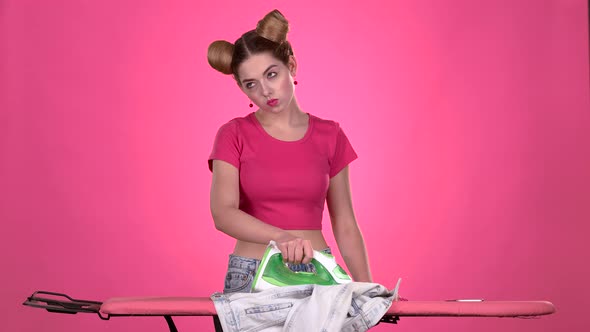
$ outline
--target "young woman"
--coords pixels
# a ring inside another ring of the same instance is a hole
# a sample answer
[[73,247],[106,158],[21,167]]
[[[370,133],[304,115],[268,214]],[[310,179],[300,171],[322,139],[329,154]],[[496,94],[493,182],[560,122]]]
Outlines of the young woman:
[[270,240],[275,241],[293,271],[314,271],[310,263],[314,249],[330,252],[322,232],[321,220],[325,201],[328,207],[335,239],[347,267],[354,281],[372,282],[364,241],[353,211],[349,182],[348,164],[358,157],[337,122],[322,119],[302,111],[295,96],[297,64],[291,45],[286,39],[289,28],[288,20],[276,9],[259,21],[256,29],[245,33],[233,44],[226,41],[215,41],[209,46],[208,59],[210,65],[222,73],[233,76],[242,92],[258,107],[257,111],[225,123],[218,131],[209,160],[209,166],[213,174],[212,179],[210,205],[216,228],[237,240],[234,250],[230,256],[224,292],[249,292],[257,267]]

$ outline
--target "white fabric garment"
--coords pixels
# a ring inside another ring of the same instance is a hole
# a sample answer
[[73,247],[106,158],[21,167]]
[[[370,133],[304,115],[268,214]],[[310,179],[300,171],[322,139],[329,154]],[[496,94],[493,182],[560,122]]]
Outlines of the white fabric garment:
[[399,280],[396,288],[390,291],[380,284],[357,282],[330,286],[306,285],[279,287],[256,293],[239,293],[227,294],[215,293],[211,297],[214,302],[224,332],[246,332],[265,331],[273,332],[286,331],[320,331],[324,332],[353,331],[365,331],[377,324],[390,307],[392,302],[398,300]]

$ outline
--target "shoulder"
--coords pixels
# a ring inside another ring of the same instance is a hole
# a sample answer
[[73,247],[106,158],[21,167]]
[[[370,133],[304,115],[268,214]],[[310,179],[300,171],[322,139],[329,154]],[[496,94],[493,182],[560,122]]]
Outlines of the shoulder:
[[236,117],[230,120],[223,124],[222,124],[220,128],[235,128],[241,126],[243,126],[245,123],[250,122],[249,117],[251,115],[245,115],[247,116],[240,117]]
[[235,118],[221,125],[218,130],[214,141],[212,150],[209,159],[209,167],[212,171],[212,161],[215,159],[223,160],[231,164],[237,168],[240,166],[240,156],[242,152],[244,141],[244,137],[249,134],[245,133],[248,127],[247,123],[249,120],[245,117]]
[[230,120],[220,126],[218,130],[218,134],[230,134],[237,135],[245,128],[250,124],[251,126],[251,121],[249,118],[250,115],[247,115],[243,117],[237,117]]
[[310,114],[310,116],[314,123],[314,131],[324,135],[330,136],[335,135],[341,130],[340,125],[337,121],[326,119],[321,118]]

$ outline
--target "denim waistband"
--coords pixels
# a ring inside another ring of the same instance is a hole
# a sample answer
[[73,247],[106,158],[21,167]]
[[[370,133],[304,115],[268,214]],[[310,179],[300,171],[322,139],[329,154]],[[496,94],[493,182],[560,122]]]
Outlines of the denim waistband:
[[[236,293],[234,292],[246,293],[250,292],[255,275],[260,265],[261,260],[253,258],[245,257],[233,254],[229,254],[229,258],[228,267],[224,283],[224,288],[223,293]],[[304,272],[315,273],[316,269],[314,265],[310,263],[306,264],[286,264],[293,272]],[[331,254],[330,248],[325,248],[322,252]]]
[[229,254],[229,260],[228,267],[231,268],[236,268],[249,271],[256,271],[261,261],[261,260],[253,258],[246,257],[233,254]]
[[[261,260],[259,259],[230,254],[229,257],[228,268],[237,268],[246,271],[251,271],[255,272],[260,264]],[[311,264],[310,263],[306,264],[300,263],[302,264],[288,264],[289,268],[294,271],[303,271],[308,270]],[[319,251],[326,253],[331,254],[331,249],[329,247]]]

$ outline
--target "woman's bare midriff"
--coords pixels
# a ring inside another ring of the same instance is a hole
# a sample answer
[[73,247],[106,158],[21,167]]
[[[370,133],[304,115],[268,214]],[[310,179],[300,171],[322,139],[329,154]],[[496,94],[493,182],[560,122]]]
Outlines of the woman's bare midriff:
[[[261,259],[267,247],[267,244],[261,244],[243,241],[238,240],[235,245],[233,254],[235,255],[252,258]],[[294,235],[303,239],[310,240],[312,244],[313,250],[322,250],[328,247],[321,230],[288,230],[286,231]]]

